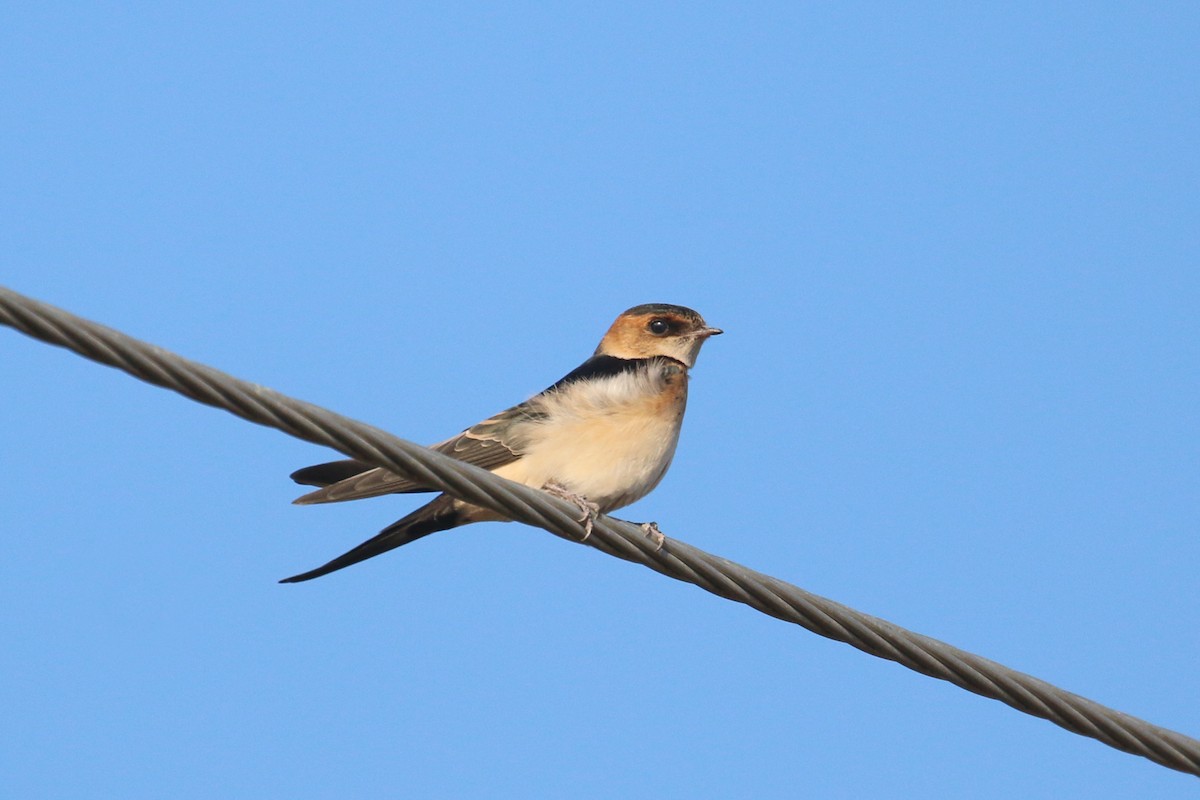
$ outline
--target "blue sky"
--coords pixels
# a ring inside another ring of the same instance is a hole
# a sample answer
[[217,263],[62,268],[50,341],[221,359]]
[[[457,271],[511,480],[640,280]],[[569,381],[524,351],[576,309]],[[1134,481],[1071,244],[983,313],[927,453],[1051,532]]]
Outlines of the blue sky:
[[[191,357],[423,442],[435,441],[542,388],[583,360],[617,312],[644,301],[689,304],[728,332],[701,354],[677,461],[660,489],[621,516],[657,520],[667,534],[1185,733],[1200,735],[1200,594],[1200,321],[1200,13],[1193,4],[603,4],[438,4],[43,4],[9,8],[0,31],[0,282]],[[299,509],[287,473],[330,454],[3,331],[0,594],[5,644],[0,651],[0,773],[16,797],[534,797],[1195,796],[1195,780],[535,529],[494,523],[443,534],[308,585],[274,582],[340,553],[412,508],[412,497]]]

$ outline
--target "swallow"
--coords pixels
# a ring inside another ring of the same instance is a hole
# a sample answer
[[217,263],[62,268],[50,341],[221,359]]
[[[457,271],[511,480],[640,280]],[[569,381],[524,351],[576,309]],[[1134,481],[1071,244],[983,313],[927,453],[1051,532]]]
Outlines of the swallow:
[[[697,312],[679,305],[649,304],[634,307],[619,315],[588,360],[540,393],[430,448],[522,484],[547,491],[579,505],[587,522],[585,536],[595,515],[627,506],[654,490],[665,474],[675,453],[686,404],[688,375],[705,340],[723,331],[709,326]],[[284,579],[280,583],[296,583],[323,576],[440,531],[480,521],[511,521],[506,516],[442,493],[437,498],[383,529],[379,534],[316,569]],[[293,501],[301,505],[346,501],[390,494],[431,492],[436,490],[362,461],[350,459],[320,464],[298,470],[289,476],[298,484],[322,487]]]

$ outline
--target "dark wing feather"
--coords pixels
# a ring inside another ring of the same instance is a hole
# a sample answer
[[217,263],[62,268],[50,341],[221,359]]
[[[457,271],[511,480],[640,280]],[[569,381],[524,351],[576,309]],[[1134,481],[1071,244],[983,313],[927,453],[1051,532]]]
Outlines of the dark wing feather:
[[[517,460],[522,454],[525,437],[516,423],[533,422],[545,416],[532,401],[527,401],[473,426],[457,436],[432,446],[434,450],[482,468],[492,470]],[[346,478],[325,484],[316,483],[312,478],[336,474],[342,461],[301,469],[291,476],[298,482],[325,486],[293,501],[302,505],[345,501],[398,493],[414,493],[435,491],[431,488],[381,469],[368,467],[364,471],[353,472]],[[353,468],[340,467],[348,472]]]
[[348,459],[319,464],[300,469],[292,473],[290,477],[298,484],[324,487],[376,468],[372,464],[352,459]]

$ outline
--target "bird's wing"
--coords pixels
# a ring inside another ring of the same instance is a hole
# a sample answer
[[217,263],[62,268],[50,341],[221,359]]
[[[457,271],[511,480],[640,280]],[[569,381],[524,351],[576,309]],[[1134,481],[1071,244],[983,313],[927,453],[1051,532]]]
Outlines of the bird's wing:
[[[434,445],[432,449],[484,469],[493,470],[519,459],[528,443],[530,427],[547,417],[533,398],[479,423],[456,436]],[[324,487],[294,500],[300,505],[345,501],[396,493],[430,492],[434,489],[380,468],[374,468],[361,462],[352,460],[331,462],[298,470],[290,476],[299,483]]]
[[321,487],[325,487],[375,468],[372,464],[354,459],[348,459],[323,463],[303,468],[291,473],[290,478],[299,484]]

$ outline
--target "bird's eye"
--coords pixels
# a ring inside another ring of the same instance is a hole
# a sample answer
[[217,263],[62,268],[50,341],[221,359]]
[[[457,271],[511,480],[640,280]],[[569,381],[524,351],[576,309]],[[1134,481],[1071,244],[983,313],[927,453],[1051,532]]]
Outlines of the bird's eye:
[[657,336],[665,335],[670,329],[670,325],[667,320],[660,318],[655,318],[650,321],[648,325],[648,330],[653,334]]

